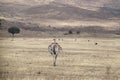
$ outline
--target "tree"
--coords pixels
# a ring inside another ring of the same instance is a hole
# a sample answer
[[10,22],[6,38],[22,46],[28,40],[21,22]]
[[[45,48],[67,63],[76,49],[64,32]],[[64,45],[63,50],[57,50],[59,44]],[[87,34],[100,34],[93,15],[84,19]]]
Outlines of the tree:
[[20,29],[17,27],[10,27],[9,29],[8,27],[8,32],[12,34],[14,38],[14,34],[16,34],[20,33]]

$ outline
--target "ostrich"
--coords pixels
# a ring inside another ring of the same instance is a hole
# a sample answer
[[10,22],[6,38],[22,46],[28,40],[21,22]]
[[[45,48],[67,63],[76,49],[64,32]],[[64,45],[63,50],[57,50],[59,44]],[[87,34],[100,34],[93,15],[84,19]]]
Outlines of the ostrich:
[[53,57],[53,66],[56,66],[56,62],[58,54],[61,53],[62,49],[62,48],[56,41],[56,39],[52,39],[55,41],[48,46],[48,50]]

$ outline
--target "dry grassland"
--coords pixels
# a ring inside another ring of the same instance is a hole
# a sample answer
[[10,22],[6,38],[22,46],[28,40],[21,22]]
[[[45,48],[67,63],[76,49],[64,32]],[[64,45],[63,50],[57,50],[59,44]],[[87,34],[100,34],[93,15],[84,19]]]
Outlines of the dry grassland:
[[[108,39],[88,38],[79,38],[75,40],[76,39],[68,38],[64,38],[56,41],[63,47],[63,52],[59,55],[57,61],[57,65],[56,67],[52,66],[52,56],[48,52],[47,48],[50,43],[52,42],[52,38],[14,38],[13,42],[11,38],[0,38],[0,80],[120,80],[120,39]],[[95,43],[99,43],[96,46]]]

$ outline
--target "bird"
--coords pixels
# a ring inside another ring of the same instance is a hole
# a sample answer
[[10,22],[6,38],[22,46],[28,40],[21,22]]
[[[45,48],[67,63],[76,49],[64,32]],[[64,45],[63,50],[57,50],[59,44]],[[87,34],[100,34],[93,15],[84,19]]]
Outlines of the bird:
[[56,39],[53,39],[54,42],[49,45],[48,48],[49,53],[53,56],[53,66],[56,66],[56,61],[58,56],[61,52],[62,51],[62,47],[56,42]]

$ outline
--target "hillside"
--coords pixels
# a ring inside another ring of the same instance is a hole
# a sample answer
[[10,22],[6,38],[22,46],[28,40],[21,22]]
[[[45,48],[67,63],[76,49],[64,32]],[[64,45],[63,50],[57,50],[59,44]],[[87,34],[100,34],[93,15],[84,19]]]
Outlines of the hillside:
[[28,23],[28,24],[20,22],[14,22],[10,21],[2,20],[2,24],[3,23],[1,27],[0,28],[0,37],[11,37],[11,35],[12,34],[8,33],[8,28],[14,26],[19,27],[21,32],[19,33],[21,34],[17,34],[16,37],[98,37],[103,38],[107,37],[107,38],[109,37],[114,38],[112,37],[116,38],[119,38],[120,36],[120,28],[118,29],[110,29],[100,26],[76,26],[72,27],[68,26],[62,27],[56,26],[56,27],[49,25],[48,26],[42,25],[41,26],[36,24],[32,24]]
[[[96,2],[95,0],[93,3],[93,0],[91,1],[87,0],[83,1],[79,0],[81,1],[74,0],[68,1],[67,0],[63,1],[54,0],[46,2],[48,1],[46,0],[47,1],[42,1],[37,3],[37,1],[32,1],[33,0],[29,1],[24,2],[27,4],[23,4],[22,2],[16,2],[16,3],[11,1],[11,4],[9,1],[9,3],[4,1],[0,2],[0,8],[1,6],[0,12],[1,10],[0,14],[1,16],[12,17],[16,16],[16,17],[29,18],[35,19],[36,17],[39,18],[43,18],[47,19],[45,18],[52,19],[75,19],[73,20],[81,19],[85,19],[83,18],[87,19],[89,18],[93,20],[94,18],[101,19],[105,19],[114,18],[112,17],[116,18],[120,17],[119,15],[120,13],[120,9],[117,5],[118,5],[117,2],[113,5],[113,1],[109,2],[109,3],[101,0],[101,1]],[[91,10],[88,8],[93,8],[97,10]],[[35,5],[30,5],[30,3],[35,3]],[[87,6],[85,7],[89,7],[87,8],[83,7],[82,5]],[[97,6],[98,2],[100,2],[99,5],[98,4]],[[89,5],[87,4],[90,3]],[[111,7],[110,5],[111,3]],[[119,4],[119,1],[118,2]],[[28,5],[27,3],[28,2]],[[116,6],[116,9],[115,7]]]
[[[104,33],[109,32],[113,34],[117,30],[119,30],[120,26],[119,27],[120,17],[120,7],[119,5],[120,1],[118,0],[115,1],[111,0],[97,0],[99,1],[93,0],[16,0],[18,1],[14,0],[8,1],[10,0],[3,0],[5,1],[0,1],[0,19],[6,20],[3,26],[4,28],[4,30],[11,26],[17,26],[24,30],[33,31],[44,31],[49,32],[45,34],[48,34],[54,27],[56,32],[60,29],[64,29],[61,32],[65,29],[67,29],[64,31],[67,31],[70,29],[76,29],[76,30],[80,28],[92,27],[97,26],[98,28],[103,26],[104,30],[105,28]],[[92,35],[92,32],[88,30],[87,33],[91,33]],[[49,25],[53,28],[48,27]],[[93,31],[94,33],[94,29],[92,29]],[[64,36],[64,32],[62,33]],[[2,32],[4,32],[3,30]],[[102,31],[101,32],[102,34]]]

